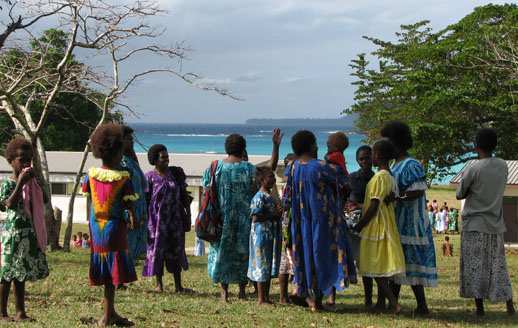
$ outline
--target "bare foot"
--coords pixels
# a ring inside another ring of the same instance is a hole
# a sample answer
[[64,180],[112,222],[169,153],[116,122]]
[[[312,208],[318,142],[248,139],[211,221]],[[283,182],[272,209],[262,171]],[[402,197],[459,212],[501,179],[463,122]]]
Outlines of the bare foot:
[[220,301],[223,302],[230,303],[229,299],[228,298],[228,292],[225,291],[221,291]]
[[238,295],[238,299],[241,300],[245,301],[247,300],[246,293],[247,292],[241,291],[240,291]]
[[7,315],[0,316],[0,321],[5,321],[9,322],[10,321],[14,321],[14,318],[11,317],[6,314]]
[[27,313],[17,313],[14,317],[14,321],[21,322],[33,322],[37,321],[35,319],[30,317],[25,314]]
[[157,285],[157,286],[154,290],[154,292],[158,293],[162,293],[163,291],[163,286]]
[[261,301],[258,301],[258,303],[257,303],[259,306],[274,307],[276,306],[272,303],[270,302]]
[[393,314],[398,314],[402,312],[403,311],[403,307],[398,303],[397,302],[396,306],[391,306],[391,310]]
[[280,304],[285,305],[291,305],[292,303],[291,299],[289,298],[281,298],[279,302]]

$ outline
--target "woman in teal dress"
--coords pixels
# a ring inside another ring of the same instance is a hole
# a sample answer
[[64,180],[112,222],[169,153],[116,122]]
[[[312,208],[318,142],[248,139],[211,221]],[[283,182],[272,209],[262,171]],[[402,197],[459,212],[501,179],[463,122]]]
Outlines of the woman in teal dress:
[[396,221],[405,258],[406,270],[405,276],[395,276],[393,287],[394,295],[398,298],[401,285],[410,285],[416,298],[417,306],[413,312],[417,315],[428,315],[429,311],[426,300],[424,287],[437,287],[438,283],[435,250],[432,231],[432,227],[430,223],[426,206],[426,196],[425,192],[428,188],[426,182],[426,173],[418,161],[411,157],[407,151],[413,146],[413,141],[410,128],[406,123],[399,121],[391,121],[380,130],[381,136],[386,138],[394,145],[395,153],[395,161],[392,166],[392,172],[397,184],[399,193],[395,205]]
[[[240,284],[239,299],[246,299],[245,289],[248,279],[247,275],[249,254],[249,239],[251,222],[250,215],[250,205],[254,192],[254,178],[255,166],[241,158],[246,150],[246,140],[238,134],[232,134],[225,140],[225,147],[228,157],[218,162],[215,174],[215,180],[223,221],[223,229],[220,241],[210,243],[207,268],[209,275],[214,283],[221,283],[221,301],[228,301],[228,284]],[[210,167],[206,170],[203,180],[204,189],[210,186]]]
[[346,245],[350,244],[347,239],[346,228],[341,202],[337,196],[339,189],[345,187],[347,180],[342,167],[317,159],[317,146],[315,137],[311,131],[301,130],[294,135],[291,142],[294,153],[298,156],[297,160],[292,162],[286,169],[288,194],[292,195],[285,200],[284,207],[292,209],[292,218],[291,233],[293,237],[294,269],[294,282],[299,296],[305,295],[307,301],[312,307],[313,311],[322,310],[322,295],[331,293],[333,286],[340,292],[351,283],[356,283],[356,275],[352,255]]

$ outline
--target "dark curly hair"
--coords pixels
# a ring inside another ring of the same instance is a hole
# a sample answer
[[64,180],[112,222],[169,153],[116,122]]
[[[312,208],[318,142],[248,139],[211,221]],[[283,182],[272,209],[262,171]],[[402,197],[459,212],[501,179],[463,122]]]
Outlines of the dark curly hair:
[[340,152],[342,152],[349,147],[349,139],[345,133],[341,132],[335,132],[328,137],[328,142],[332,143]]
[[123,139],[122,130],[120,126],[116,124],[111,123],[99,126],[92,134],[90,138],[90,144],[92,152],[95,158],[98,158],[107,161],[113,160],[117,154],[123,150],[124,146]]
[[382,139],[375,142],[372,148],[372,151],[376,151],[377,152],[379,157],[388,162],[389,161],[394,158],[394,147],[391,142],[387,140]]
[[289,153],[289,155],[288,153],[284,159],[284,165],[286,166],[292,161],[296,160],[297,158],[297,156],[293,153]]
[[167,148],[162,144],[154,144],[154,145],[150,147],[147,154],[148,160],[151,165],[155,165],[159,157],[159,153],[163,151],[166,151],[167,153]]
[[372,152],[372,148],[371,147],[366,145],[363,145],[359,147],[356,151],[356,158],[358,158],[358,157],[360,153],[360,152],[365,151],[369,152],[370,153]]
[[291,145],[294,152],[298,157],[302,155],[310,152],[312,147],[316,142],[315,135],[311,131],[307,130],[298,130],[293,136],[291,140]]
[[15,159],[17,150],[19,149],[26,150],[30,150],[33,154],[33,149],[32,145],[28,140],[21,138],[15,138],[10,141],[7,146],[5,150],[5,158],[10,162]]
[[233,155],[241,158],[243,154],[243,153],[246,149],[246,140],[240,135],[236,133],[235,133],[228,136],[225,141],[225,150],[228,155]]
[[121,127],[123,135],[123,137],[129,136],[130,135],[134,133],[134,131],[130,126],[126,125],[122,125]]
[[270,166],[259,166],[255,168],[255,173],[254,177],[256,184],[260,184],[261,183],[261,179],[268,176],[269,174],[273,172]]
[[413,147],[413,141],[411,131],[409,125],[403,122],[398,120],[394,120],[389,122],[384,125],[380,131],[381,136],[389,139],[390,142],[395,146],[400,148],[405,151]]
[[488,128],[482,128],[476,133],[475,140],[477,144],[478,148],[488,152],[493,152],[497,145],[497,136],[496,132],[492,129]]

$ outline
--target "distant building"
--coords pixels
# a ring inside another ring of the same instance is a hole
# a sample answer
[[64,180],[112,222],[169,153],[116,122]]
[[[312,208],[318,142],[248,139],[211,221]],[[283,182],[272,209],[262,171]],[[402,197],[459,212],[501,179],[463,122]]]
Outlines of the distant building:
[[[504,220],[508,231],[504,234],[504,241],[507,243],[514,243],[518,242],[518,160],[507,160],[508,170],[508,178],[503,200],[503,210]],[[461,174],[466,168],[468,166],[477,161],[478,160],[471,160],[460,170],[450,182],[450,186],[457,187],[460,182]],[[461,204],[464,205],[464,199]]]
[[[53,206],[56,206],[62,210],[63,221],[65,221],[68,214],[68,203],[73,187],[76,173],[82,157],[82,152],[63,152],[50,151],[46,152],[49,168],[51,188],[51,195]],[[183,168],[187,177],[188,189],[194,198],[191,208],[194,217],[198,212],[202,186],[202,178],[206,168],[209,166],[211,161],[226,158],[227,154],[184,154],[170,153],[170,165],[175,166],[179,166]],[[77,223],[80,222],[87,223],[87,210],[88,206],[86,197],[78,194],[75,200],[73,221]],[[0,158],[0,177],[1,181],[9,178],[12,174],[12,169],[5,158]],[[138,152],[137,157],[143,172],[145,173],[153,169],[147,159],[147,154]],[[249,155],[249,162],[255,165],[267,163],[271,156],[257,155]],[[83,178],[90,167],[101,165],[101,161],[93,157],[90,153],[85,164],[83,172]]]

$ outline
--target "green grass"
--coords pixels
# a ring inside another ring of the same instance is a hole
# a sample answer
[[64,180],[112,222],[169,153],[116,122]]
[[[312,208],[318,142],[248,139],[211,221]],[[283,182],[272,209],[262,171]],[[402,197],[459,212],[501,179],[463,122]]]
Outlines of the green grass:
[[[402,315],[381,314],[377,315],[360,313],[363,306],[363,288],[361,283],[351,286],[337,296],[337,304],[332,310],[322,313],[313,313],[307,308],[278,305],[274,308],[258,308],[253,294],[248,301],[237,301],[237,285],[230,286],[232,304],[223,304],[218,301],[219,286],[211,282],[206,272],[206,257],[188,257],[190,269],[183,274],[184,285],[195,290],[196,294],[188,296],[174,293],[172,274],[166,274],[164,280],[166,291],[162,294],[150,293],[154,288],[154,279],[141,277],[142,263],[137,266],[139,281],[128,285],[128,290],[116,293],[116,308],[119,313],[135,321],[138,327],[327,327],[454,327],[485,326],[518,327],[518,319],[508,317],[505,313],[505,303],[486,304],[486,316],[482,318],[474,317],[468,314],[475,309],[473,300],[458,297],[459,235],[449,236],[454,245],[454,258],[442,258],[440,248],[445,235],[439,235],[435,237],[439,275],[439,288],[426,289],[431,315],[427,318],[415,318],[408,312],[416,305],[410,287],[403,287],[400,300],[405,309]],[[99,318],[102,312],[103,288],[88,286],[89,250],[73,248],[71,253],[55,252],[47,254],[51,273],[47,279],[27,284],[27,312],[38,320],[36,324],[17,324],[16,327],[69,327],[80,326],[79,317],[83,316]],[[514,288],[514,299],[517,299],[518,267],[518,254],[510,253],[507,257],[509,271]],[[271,297],[278,303],[279,291],[278,279],[272,282]],[[194,235],[191,231],[187,236],[188,247],[194,246]],[[74,232],[88,230],[86,225],[74,225]],[[14,313],[12,294],[9,306],[10,314]]]

